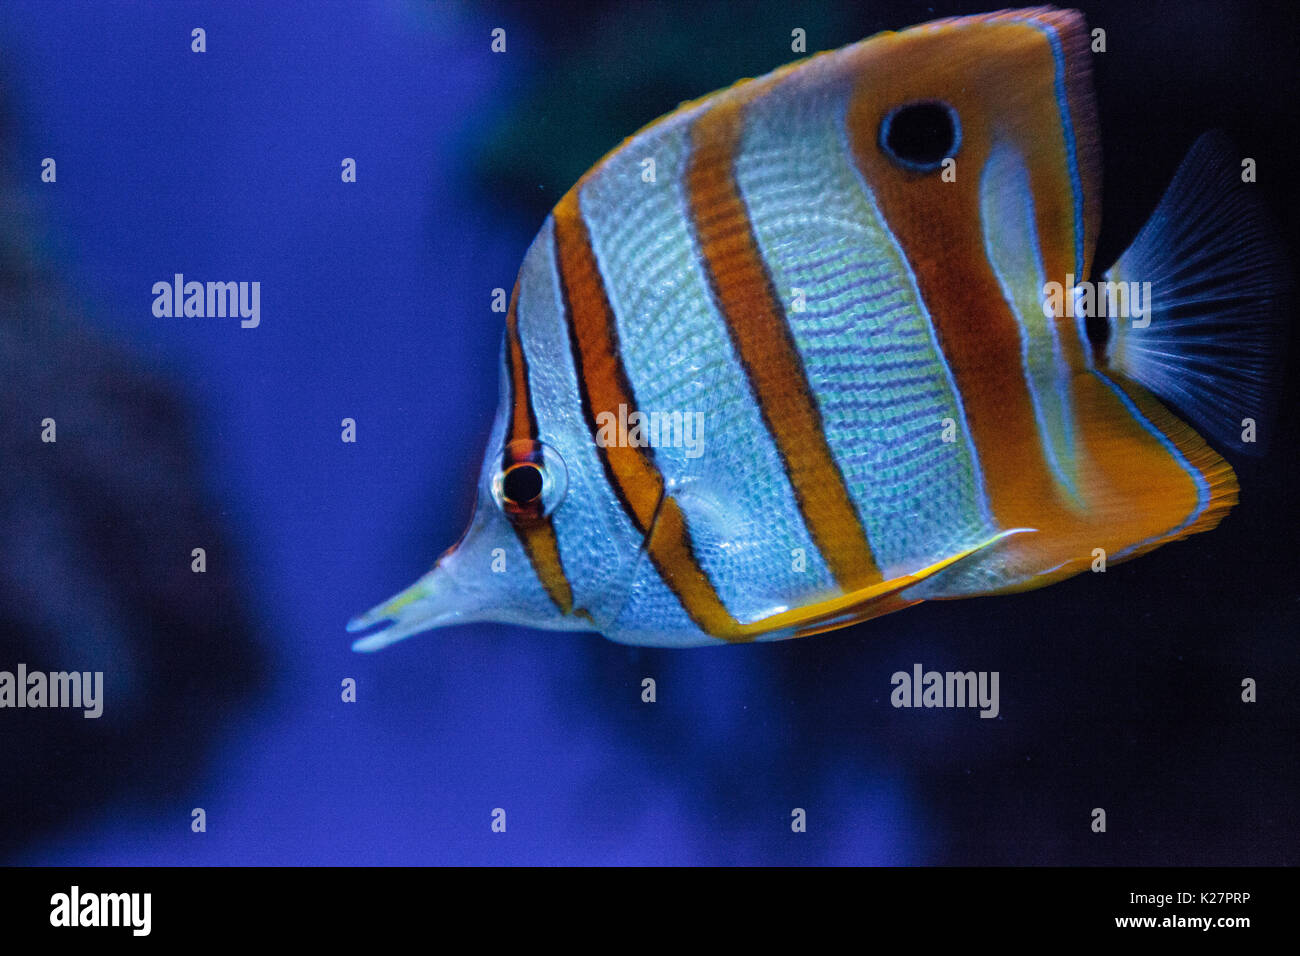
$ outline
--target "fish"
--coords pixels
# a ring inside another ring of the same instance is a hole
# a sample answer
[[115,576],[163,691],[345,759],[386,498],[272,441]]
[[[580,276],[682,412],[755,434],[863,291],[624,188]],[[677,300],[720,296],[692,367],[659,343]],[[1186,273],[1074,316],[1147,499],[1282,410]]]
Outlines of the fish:
[[1260,453],[1267,432],[1288,283],[1286,257],[1226,135],[1208,132],[1195,142],[1146,226],[1110,268],[1092,277],[1101,213],[1101,148],[1087,25],[1079,12],[1045,7],[945,19],[824,52],[685,104],[625,140],[587,172],[555,205],[525,255],[506,308],[498,405],[467,531],[414,585],[349,622],[356,651],[374,651],[425,630],[483,621],[601,634],[623,644],[680,648],[777,640],[820,634],[932,600],[1004,595],[1050,585],[1214,528],[1239,499],[1237,475],[1220,452]]

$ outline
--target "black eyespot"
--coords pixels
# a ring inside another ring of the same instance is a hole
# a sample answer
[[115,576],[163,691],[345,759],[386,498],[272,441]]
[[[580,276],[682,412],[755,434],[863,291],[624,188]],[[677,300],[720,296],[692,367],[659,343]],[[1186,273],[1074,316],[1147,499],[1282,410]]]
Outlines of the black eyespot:
[[527,505],[533,502],[541,495],[543,488],[543,478],[541,468],[534,464],[524,463],[510,468],[504,475],[502,485],[502,493],[509,502],[515,505]]
[[939,169],[944,159],[955,154],[960,144],[960,124],[956,113],[948,104],[938,101],[919,101],[901,105],[886,115],[882,122],[880,132],[880,144],[885,153],[898,164],[915,171],[927,172]]

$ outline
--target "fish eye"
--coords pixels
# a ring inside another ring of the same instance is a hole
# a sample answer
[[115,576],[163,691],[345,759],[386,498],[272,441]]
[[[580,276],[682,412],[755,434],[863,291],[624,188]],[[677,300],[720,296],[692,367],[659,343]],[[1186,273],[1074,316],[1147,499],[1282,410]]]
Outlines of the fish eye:
[[505,472],[503,478],[503,495],[506,500],[516,505],[528,505],[541,495],[544,481],[541,468],[537,465],[529,462],[514,465]]
[[504,450],[500,466],[492,480],[493,497],[502,511],[510,517],[519,519],[538,518],[551,513],[561,502],[567,490],[567,470],[562,459],[554,449],[540,442],[522,440],[509,443]]
[[944,159],[955,154],[960,144],[961,131],[957,112],[949,105],[935,99],[904,104],[889,112],[882,121],[880,131],[880,147],[897,164],[915,172],[931,172],[940,168]]

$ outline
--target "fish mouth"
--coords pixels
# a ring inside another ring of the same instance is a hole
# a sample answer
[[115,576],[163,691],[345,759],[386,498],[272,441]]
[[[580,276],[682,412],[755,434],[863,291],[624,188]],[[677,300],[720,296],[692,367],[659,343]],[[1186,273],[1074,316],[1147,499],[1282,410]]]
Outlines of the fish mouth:
[[348,633],[357,633],[387,621],[387,627],[353,641],[352,650],[359,652],[373,652],[421,632],[460,623],[468,623],[482,619],[483,610],[473,599],[470,591],[455,582],[440,561],[434,568],[400,593],[350,620],[346,626]]

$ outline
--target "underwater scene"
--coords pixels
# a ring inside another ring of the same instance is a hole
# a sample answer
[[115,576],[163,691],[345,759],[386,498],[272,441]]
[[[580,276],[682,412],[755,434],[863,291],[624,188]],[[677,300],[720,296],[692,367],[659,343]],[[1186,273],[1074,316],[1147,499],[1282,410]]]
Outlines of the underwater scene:
[[1277,3],[1106,3],[1014,9],[970,3],[603,0],[96,3],[7,0],[0,21],[0,863],[28,866],[544,865],[1251,866],[1295,863],[1300,602],[1294,288],[1297,236],[1296,6]]

